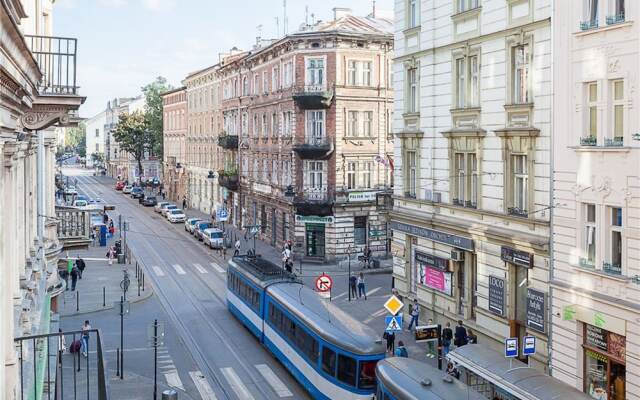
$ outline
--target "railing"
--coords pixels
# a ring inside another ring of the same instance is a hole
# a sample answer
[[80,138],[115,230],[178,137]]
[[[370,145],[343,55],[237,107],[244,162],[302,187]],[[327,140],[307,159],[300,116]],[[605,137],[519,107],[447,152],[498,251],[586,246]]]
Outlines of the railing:
[[42,79],[39,85],[38,89],[41,95],[77,95],[76,74],[76,61],[77,39],[73,38],[43,36],[25,35],[28,46],[34,56],[42,74]]
[[591,20],[587,21],[584,21],[580,23],[580,28],[583,32],[584,31],[597,28],[598,26],[598,21],[596,20]]
[[604,272],[611,275],[622,275],[622,269],[621,264],[616,264],[605,262],[603,262],[603,272]]
[[622,13],[606,17],[606,21],[607,25],[612,25],[624,22],[625,20],[625,14],[623,13]]
[[325,186],[321,188],[311,187],[305,187],[295,195],[295,202],[302,202],[321,203],[330,202],[333,198],[334,190]]
[[306,135],[303,143],[300,144],[310,146],[326,147],[331,145],[331,139],[326,136],[322,136]]
[[528,216],[528,211],[517,207],[509,207],[508,210],[508,214],[510,215],[527,218]]
[[587,136],[589,137],[581,137],[580,140],[580,145],[583,146],[597,146],[597,138],[592,136]]
[[56,206],[57,230],[57,236],[59,240],[70,239],[79,239],[77,238],[89,239],[90,233],[90,221],[89,212],[84,210],[80,210],[72,207]]
[[605,144],[604,142],[605,147],[623,147],[624,143],[623,137],[616,137],[612,138],[605,138]]
[[579,260],[579,265],[581,268],[590,269],[595,269],[595,262],[583,257],[580,257]]
[[[80,331],[73,331],[18,337],[14,340],[19,359],[20,386],[18,389],[20,393],[19,399],[71,399],[80,398],[104,400],[109,400],[109,393],[103,341],[99,329],[91,329],[84,332]],[[85,357],[79,349],[76,353],[70,353],[71,345],[77,341],[83,342],[83,334],[88,336],[84,342],[87,348],[82,348],[86,355]]]

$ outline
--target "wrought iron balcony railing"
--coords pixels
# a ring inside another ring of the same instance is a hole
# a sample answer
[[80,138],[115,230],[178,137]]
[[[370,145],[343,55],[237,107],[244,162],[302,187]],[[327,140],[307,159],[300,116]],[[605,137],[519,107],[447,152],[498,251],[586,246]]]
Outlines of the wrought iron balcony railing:
[[333,145],[332,138],[330,138],[325,135],[320,136],[312,135],[307,135],[301,143],[296,143],[293,145],[293,149],[302,159],[327,159],[333,152]]
[[593,136],[589,136],[585,137],[581,137],[580,140],[580,145],[583,146],[597,146],[597,138]]
[[579,260],[579,265],[581,268],[590,269],[595,269],[595,262],[586,258],[582,257],[580,257]]
[[77,95],[78,88],[76,82],[76,61],[77,39],[71,38],[43,36],[25,35],[27,43],[39,67],[42,74],[42,78],[38,88],[40,95]]
[[587,20],[589,21],[584,21],[580,23],[580,28],[583,32],[584,31],[597,28],[598,26],[598,21],[596,20]]
[[322,85],[305,85],[294,89],[293,99],[300,108],[305,109],[309,109],[328,108],[331,104],[334,94],[333,90],[329,89]]
[[234,150],[235,148],[237,151],[239,143],[239,139],[237,135],[229,135],[225,134],[218,137],[218,146],[219,146],[225,149],[230,149]]
[[625,16],[624,12],[619,14],[608,16],[606,17],[606,21],[607,25],[612,25],[624,22],[625,20]]
[[615,137],[613,138],[605,138],[605,147],[620,147],[624,146],[624,142],[623,137]]
[[509,207],[508,209],[508,213],[509,215],[521,217],[528,218],[528,211],[517,207]]
[[603,272],[604,272],[611,275],[622,275],[622,268],[621,264],[617,264],[605,262],[603,262]]
[[295,195],[293,203],[296,208],[296,212],[300,215],[308,215],[325,216],[332,215],[332,208],[335,197],[335,191],[325,186],[321,188],[313,187],[304,187],[300,192]]

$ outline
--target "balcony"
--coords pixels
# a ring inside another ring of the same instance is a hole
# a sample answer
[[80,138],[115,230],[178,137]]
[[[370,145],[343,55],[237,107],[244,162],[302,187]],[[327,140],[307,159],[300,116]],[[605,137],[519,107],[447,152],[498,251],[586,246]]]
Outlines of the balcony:
[[603,262],[602,269],[603,267],[603,272],[610,275],[622,275],[622,269],[621,264],[617,264],[605,262]]
[[42,78],[38,86],[39,94],[44,95],[77,95],[76,74],[76,59],[77,39],[71,38],[41,36],[25,35],[27,44],[40,68],[42,74]]
[[625,22],[625,16],[624,12],[619,14],[608,16],[606,18],[606,24],[609,25],[613,25]]
[[605,141],[604,146],[607,147],[622,147],[624,146],[624,142],[623,137],[615,137],[613,138],[605,138]]
[[239,176],[237,170],[219,170],[218,173],[218,184],[223,187],[227,188],[228,190],[236,192],[239,188]]
[[81,248],[86,247],[91,243],[90,234],[91,232],[89,211],[79,209],[74,207],[56,206],[55,208],[56,212],[57,226],[56,230],[58,239],[63,245],[63,249],[76,248]]
[[589,136],[587,137],[581,137],[580,140],[580,146],[597,146],[597,138],[593,136]]
[[588,21],[582,21],[580,24],[580,29],[583,31],[585,31],[598,28],[598,21],[596,20],[590,20]]
[[227,135],[225,134],[218,137],[218,146],[219,146],[225,149],[232,150],[237,150],[239,145],[239,139],[237,135]]
[[330,107],[334,94],[332,90],[328,90],[322,85],[307,85],[305,86],[296,88],[293,95],[293,99],[300,109],[317,109]]
[[588,259],[583,257],[580,257],[579,260],[579,265],[581,268],[595,270],[595,265],[594,261]]
[[508,210],[508,214],[514,216],[526,218],[528,218],[528,211],[517,207],[509,207]]
[[330,157],[333,152],[333,144],[331,138],[324,136],[312,136],[310,135],[305,137],[304,143],[297,143],[293,145],[293,149],[301,159],[326,159]]
[[326,187],[318,188],[307,187],[303,189],[302,193],[295,195],[293,202],[297,214],[305,216],[329,216],[333,214],[332,208],[334,200],[334,193]]

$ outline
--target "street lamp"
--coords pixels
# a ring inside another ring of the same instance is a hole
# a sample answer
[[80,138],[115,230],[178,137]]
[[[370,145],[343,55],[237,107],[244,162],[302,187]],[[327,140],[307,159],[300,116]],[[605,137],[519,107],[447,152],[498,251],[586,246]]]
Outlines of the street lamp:
[[211,182],[216,178],[215,174],[211,169],[208,173],[207,179]]
[[293,200],[295,196],[295,192],[292,185],[288,185],[285,190],[284,195],[285,198],[289,201],[293,201]]

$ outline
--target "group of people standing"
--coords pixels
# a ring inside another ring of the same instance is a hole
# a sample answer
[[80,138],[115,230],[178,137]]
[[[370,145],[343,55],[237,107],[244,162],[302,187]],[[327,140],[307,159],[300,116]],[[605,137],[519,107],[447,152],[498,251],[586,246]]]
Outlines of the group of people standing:
[[[78,279],[82,279],[82,274],[86,267],[85,261],[79,255],[75,262],[70,258],[67,259],[67,265],[65,269],[59,270],[59,276],[65,281],[66,285],[66,290],[76,291],[75,290]],[[71,287],[69,284],[69,279],[71,279]]]
[[364,299],[367,300],[367,297],[364,274],[361,272],[356,276],[354,272],[349,278],[349,282],[350,292],[353,298],[360,298],[364,296]]

